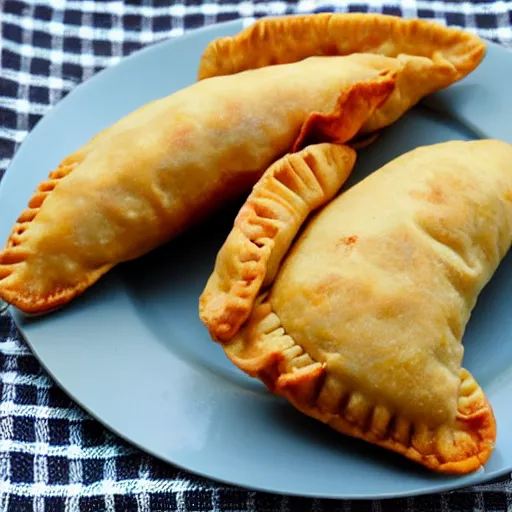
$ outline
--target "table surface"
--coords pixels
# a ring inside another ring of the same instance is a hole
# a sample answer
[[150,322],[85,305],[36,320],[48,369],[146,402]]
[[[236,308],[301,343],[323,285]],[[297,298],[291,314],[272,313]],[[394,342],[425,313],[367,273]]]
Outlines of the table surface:
[[[131,446],[104,428],[70,400],[51,380],[22,340],[5,307],[0,313],[0,512],[100,510],[144,511],[175,510],[184,512],[207,511],[367,511],[512,511],[512,481],[509,477],[488,484],[444,494],[397,500],[359,502],[301,499],[248,491],[202,479],[161,462]],[[423,0],[349,2],[285,1],[262,2],[218,0],[207,1],[121,0],[0,0],[0,179],[21,142],[42,116],[74,87],[104,68],[142,47],[170,37],[178,37],[188,30],[241,17],[254,19],[262,16],[325,11],[368,11],[439,20],[449,25],[459,26],[506,46],[512,46],[512,1],[450,2]]]

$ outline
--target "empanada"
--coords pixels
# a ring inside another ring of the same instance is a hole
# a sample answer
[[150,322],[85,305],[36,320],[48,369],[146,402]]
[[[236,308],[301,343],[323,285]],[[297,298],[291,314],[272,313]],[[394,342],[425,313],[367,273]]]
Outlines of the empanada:
[[[345,192],[314,215],[290,249],[279,240],[280,231],[266,225],[278,226],[293,214],[282,209],[299,186],[299,180],[287,180],[250,195],[217,259],[216,266],[200,300],[200,316],[215,340],[221,340],[228,357],[245,372],[262,380],[273,392],[285,396],[296,408],[340,431],[397,452],[432,469],[443,472],[468,473],[481,467],[491,455],[497,434],[493,412],[480,386],[461,365],[463,355],[462,336],[477,298],[510,247],[512,239],[512,145],[498,141],[454,141],[419,148],[400,156]],[[286,242],[294,235],[287,231]],[[279,268],[273,263],[284,259]]]
[[[373,132],[393,122],[423,97],[447,86],[471,72],[484,56],[485,46],[482,40],[474,35],[456,28],[448,28],[436,22],[418,19],[406,19],[389,15],[358,13],[322,13],[302,15],[264,18],[232,37],[225,37],[212,41],[206,48],[201,59],[198,75],[199,79],[232,74],[267,66],[294,62],[313,56],[349,55],[357,52],[397,58],[404,66],[397,80],[397,88],[387,101],[363,127],[361,133]],[[417,80],[424,73],[428,74],[428,80]]]
[[[460,79],[480,63],[485,47],[479,39],[460,32],[437,28],[439,52],[432,52],[432,59],[412,56],[395,58],[379,55],[355,53],[347,56],[315,57],[288,64],[265,67],[228,76],[203,80],[168,97],[150,103],[130,114],[102,132],[62,162],[39,187],[15,225],[6,248],[0,255],[0,297],[26,312],[39,313],[64,304],[82,292],[116,264],[139,257],[175,236],[203,218],[224,202],[250,190],[270,164],[290,150],[298,150],[310,143],[328,141],[347,142],[370,126],[381,128],[395,120],[418,96],[412,89],[431,90],[440,84],[439,76],[443,76],[443,85]],[[396,96],[405,100],[396,111],[391,111],[388,99],[398,87],[404,89]],[[447,60],[447,46],[460,57],[456,61]],[[418,31],[418,46],[425,36]]]
[[[361,126],[394,89],[396,60],[391,59],[383,66],[367,66],[350,57],[311,59],[297,63],[199,82],[166,98],[150,103],[119,121],[62,162],[39,187],[14,227],[6,248],[0,255],[0,297],[27,312],[41,312],[63,304],[82,292],[116,264],[138,257],[167,241],[203,218],[224,202],[248,191],[272,162],[303,140],[322,136],[323,123],[330,136],[343,142],[354,137]],[[300,130],[309,115],[315,119],[309,130]]]

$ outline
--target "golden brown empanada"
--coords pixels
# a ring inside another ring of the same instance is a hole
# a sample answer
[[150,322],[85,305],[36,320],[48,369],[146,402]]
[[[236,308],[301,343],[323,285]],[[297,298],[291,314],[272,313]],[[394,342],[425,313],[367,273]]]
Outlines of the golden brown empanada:
[[[463,352],[461,339],[478,296],[508,250],[512,240],[512,146],[496,140],[466,142],[454,141],[416,149],[399,157],[333,200],[311,219],[290,250],[286,245],[294,235],[287,230],[284,244],[281,230],[266,226],[282,226],[293,214],[282,206],[293,204],[288,198],[304,186],[297,180],[282,180],[250,195],[217,258],[216,267],[200,300],[200,316],[215,340],[221,340],[228,357],[243,371],[262,380],[272,391],[286,397],[296,408],[340,431],[395,451],[430,468],[441,472],[468,473],[482,467],[492,452],[497,431],[492,409],[475,379],[461,367]],[[284,258],[278,269],[274,264]]]
[[[116,264],[138,257],[167,241],[203,218],[225,201],[249,190],[273,161],[304,140],[322,136],[322,118],[330,136],[342,142],[352,139],[366,120],[393,90],[398,62],[392,59],[381,66],[369,66],[349,57],[311,59],[288,65],[251,71],[246,73],[199,82],[166,98],[152,102],[117,122],[69,157],[39,187],[14,227],[6,248],[0,255],[0,297],[27,312],[41,312],[63,304],[82,292]],[[317,120],[308,132],[300,129],[311,114]]]
[[307,147],[299,153],[289,154],[279,160],[268,169],[256,185],[234,222],[234,227],[217,256],[215,269],[201,298],[202,307],[201,316],[217,339],[229,339],[247,318],[260,288],[272,282],[279,268],[282,258],[309,214],[332,198],[349,176],[355,161],[355,152],[346,146],[325,143]]
[[[372,132],[393,122],[423,97],[445,87],[462,78],[472,71],[484,56],[485,46],[482,40],[474,35],[456,28],[448,28],[436,22],[417,19],[406,19],[388,15],[360,13],[321,13],[317,14],[264,18],[232,37],[225,37],[212,41],[206,48],[201,59],[198,75],[199,79],[231,74],[267,66],[294,62],[313,56],[349,55],[355,53],[363,53],[396,58],[402,63],[403,69],[398,77],[396,89],[387,101],[363,127],[361,133]],[[428,74],[428,79],[422,80],[423,73]]]
[[[394,58],[381,55],[355,53],[347,56],[315,57],[288,64],[267,67],[201,81],[170,96],[150,103],[130,114],[102,132],[62,162],[39,187],[15,225],[6,248],[0,255],[0,297],[27,312],[42,312],[64,304],[82,292],[116,264],[141,256],[175,236],[203,218],[224,202],[248,191],[275,160],[288,152],[316,142],[332,141],[346,143],[370,127],[380,128],[394,121],[429,84],[428,91],[435,89],[441,75],[443,86],[461,78],[481,61],[484,44],[473,36],[447,31],[447,37],[460,54],[466,53],[466,59],[460,58],[458,63],[447,60],[443,52],[448,43],[440,37],[439,52],[431,55],[433,59],[421,57]],[[387,99],[390,94],[403,99],[395,112]],[[397,86],[404,89],[396,96]]]

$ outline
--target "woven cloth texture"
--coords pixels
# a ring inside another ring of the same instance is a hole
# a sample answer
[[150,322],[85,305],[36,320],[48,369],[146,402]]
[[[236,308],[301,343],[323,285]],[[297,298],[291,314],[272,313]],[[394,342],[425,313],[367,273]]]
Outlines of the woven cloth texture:
[[[512,480],[508,477],[492,483],[443,494],[396,500],[357,502],[294,498],[249,491],[199,478],[161,462],[131,446],[104,428],[70,400],[52,381],[22,340],[5,308],[0,316],[0,512],[99,510],[144,511],[175,510],[184,512],[203,511],[283,512],[292,511],[332,512],[365,511],[512,511]],[[376,12],[439,20],[444,24],[461,27],[506,46],[512,46],[512,1],[449,2],[422,0],[351,2],[287,2],[215,1],[73,0],[0,0],[0,179],[25,137],[43,115],[77,85],[140,48],[164,39],[180,37],[185,31],[242,17],[250,21],[262,16],[328,11],[346,12],[351,11]]]

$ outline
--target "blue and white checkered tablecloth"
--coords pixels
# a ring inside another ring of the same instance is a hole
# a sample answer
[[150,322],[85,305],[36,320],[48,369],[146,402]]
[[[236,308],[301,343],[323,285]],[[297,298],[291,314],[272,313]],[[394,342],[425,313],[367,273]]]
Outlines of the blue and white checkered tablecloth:
[[[348,502],[292,498],[247,491],[199,478],[165,464],[129,445],[105,429],[77,406],[54,384],[28,349],[6,311],[0,313],[0,512],[48,511],[218,511],[265,512],[310,511],[314,512],[355,511],[512,511],[512,481],[509,477],[497,482],[446,494],[380,502]],[[192,0],[179,1],[163,0],[0,0],[0,179],[20,144],[41,117],[76,85],[141,47],[171,37],[178,37],[190,29],[233,19],[318,11],[368,11],[389,13],[412,17],[434,18],[446,24],[460,26],[505,45],[512,46],[512,1],[372,0],[357,2],[274,1]]]

